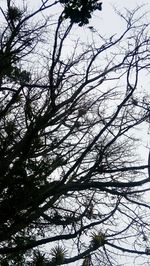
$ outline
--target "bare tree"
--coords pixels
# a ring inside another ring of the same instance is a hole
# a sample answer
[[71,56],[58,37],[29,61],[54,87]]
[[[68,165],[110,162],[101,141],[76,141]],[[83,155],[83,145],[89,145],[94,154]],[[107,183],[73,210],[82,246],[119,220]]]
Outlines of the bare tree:
[[[138,126],[148,120],[150,107],[147,98],[139,92],[139,81],[142,77],[142,73],[149,70],[149,40],[148,31],[149,25],[141,22],[138,18],[139,8],[122,16],[126,24],[124,31],[120,36],[115,35],[106,39],[91,28],[87,29],[92,36],[92,44],[86,43],[81,45],[80,41],[72,41],[70,37],[74,29],[74,24],[65,20],[62,13],[55,24],[44,15],[54,4],[48,5],[48,0],[37,10],[31,13],[10,5],[8,0],[7,12],[1,9],[5,19],[5,24],[1,33],[0,64],[0,124],[1,128],[0,139],[0,189],[1,193],[0,204],[0,248],[1,260],[4,265],[40,265],[63,265],[78,261],[83,265],[119,265],[117,254],[143,255],[143,259],[150,254],[149,241],[149,224],[148,219],[150,206],[145,196],[149,189],[148,164],[143,165],[137,160],[136,147],[139,143],[134,131]],[[41,22],[33,24],[33,19],[38,15],[42,17]],[[43,244],[51,251],[47,252],[42,248]],[[66,52],[68,43],[71,49]]]

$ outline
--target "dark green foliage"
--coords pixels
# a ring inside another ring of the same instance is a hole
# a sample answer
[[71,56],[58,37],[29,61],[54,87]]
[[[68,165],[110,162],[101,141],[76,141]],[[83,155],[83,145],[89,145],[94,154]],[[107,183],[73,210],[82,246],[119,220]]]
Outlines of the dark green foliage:
[[10,73],[8,72],[7,74],[8,78],[12,80],[12,81],[16,81],[20,82],[20,84],[24,83],[28,83],[30,80],[30,73],[25,70],[22,70],[17,67],[13,66],[15,67],[11,67],[10,71],[11,69]]
[[97,248],[104,245],[106,241],[105,240],[105,235],[101,233],[96,234],[98,233],[93,233],[92,236],[91,245],[93,248]]
[[97,0],[76,0],[78,1],[72,0],[68,1],[60,0],[60,3],[64,5],[64,10],[65,18],[70,18],[71,22],[79,24],[79,26],[83,26],[85,24],[89,23],[89,20],[91,17],[92,12],[96,10],[101,10],[102,8],[102,3]]
[[33,256],[33,260],[31,265],[36,266],[48,266],[48,262],[45,258],[44,254],[43,254],[38,250],[39,251],[35,251]]
[[9,51],[5,52],[7,51],[4,51],[0,50],[0,74],[1,76],[5,75],[10,76],[14,69],[13,65],[18,61],[17,55]]
[[7,16],[8,20],[16,22],[17,21],[21,19],[22,13],[18,8],[14,6],[10,6],[8,12],[7,11]]

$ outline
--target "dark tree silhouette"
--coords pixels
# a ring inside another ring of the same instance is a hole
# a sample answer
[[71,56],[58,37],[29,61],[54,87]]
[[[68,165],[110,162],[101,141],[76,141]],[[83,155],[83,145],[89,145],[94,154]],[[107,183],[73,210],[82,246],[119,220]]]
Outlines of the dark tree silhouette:
[[96,0],[75,0],[69,0],[71,1],[65,0],[60,0],[60,2],[64,7],[64,12],[65,18],[70,18],[71,22],[73,23],[77,23],[80,25],[78,26],[83,26],[85,24],[89,23],[89,20],[91,17],[92,12],[96,10],[101,10],[102,8],[102,2],[100,2]]
[[[92,44],[80,42],[77,35],[78,27],[73,22],[64,18],[64,13],[55,16],[55,23],[53,17],[47,18],[53,7],[60,7],[58,2],[44,1],[38,9],[31,12],[25,7],[17,6],[11,1],[7,1],[7,9],[1,9],[2,23],[0,37],[0,165],[0,255],[1,265],[58,265],[74,263],[79,260],[81,265],[119,265],[119,258],[125,252],[129,255],[142,256],[143,263],[149,260],[150,249],[149,242],[149,223],[148,219],[150,206],[146,196],[149,191],[149,177],[147,173],[149,166],[147,162],[143,164],[137,159],[136,148],[139,144],[134,130],[149,119],[150,106],[148,97],[143,92],[139,92],[139,85],[143,72],[149,70],[149,51],[150,40],[148,34],[149,25],[141,22],[137,15],[142,13],[138,8],[132,12],[128,12],[122,16],[126,24],[123,34],[107,38],[88,27],[84,28],[92,35]],[[74,1],[65,1],[66,6],[73,5]],[[77,39],[72,40],[72,33],[76,32]],[[96,0],[87,3],[97,3]]]

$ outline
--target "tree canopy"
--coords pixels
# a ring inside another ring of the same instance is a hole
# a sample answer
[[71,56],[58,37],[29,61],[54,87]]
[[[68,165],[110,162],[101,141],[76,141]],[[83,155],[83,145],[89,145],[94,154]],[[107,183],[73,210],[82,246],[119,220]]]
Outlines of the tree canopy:
[[[17,1],[8,0],[6,7],[0,8],[2,20],[0,36],[0,165],[0,253],[1,265],[64,265],[78,262],[78,265],[119,265],[126,251],[127,256],[142,257],[143,265],[150,262],[149,224],[150,206],[148,197],[150,180],[148,173],[150,168],[148,160],[144,163],[138,156],[140,141],[136,133],[143,124],[149,123],[150,109],[149,96],[146,91],[139,89],[142,80],[149,72],[149,53],[150,49],[149,24],[143,22],[140,8],[120,14],[125,26],[121,34],[105,37],[93,27],[83,25],[88,23],[91,12],[101,8],[101,4],[96,1],[39,1],[39,7],[31,11],[25,3],[17,5]],[[82,37],[78,38],[79,26],[83,26],[92,40],[83,43]],[[83,14],[87,7],[87,19]],[[51,11],[58,8],[58,13]]]
[[70,18],[71,22],[73,23],[77,23],[80,25],[78,26],[83,26],[85,24],[89,23],[89,20],[91,17],[92,12],[96,10],[101,10],[102,8],[102,2],[100,2],[96,0],[79,0],[77,1],[73,0],[67,1],[69,0],[63,1],[65,0],[60,0],[60,3],[64,6],[64,10],[65,18]]

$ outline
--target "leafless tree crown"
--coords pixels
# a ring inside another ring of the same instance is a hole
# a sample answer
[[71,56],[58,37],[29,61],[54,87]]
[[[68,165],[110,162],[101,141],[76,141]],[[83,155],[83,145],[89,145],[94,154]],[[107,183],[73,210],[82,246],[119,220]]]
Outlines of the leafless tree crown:
[[129,254],[136,257],[142,256],[144,263],[148,263],[150,251],[149,234],[149,203],[147,197],[149,190],[150,174],[149,176],[150,163],[141,164],[137,157],[137,148],[139,144],[135,131],[141,124],[149,122],[150,110],[149,97],[140,89],[141,79],[149,73],[150,41],[148,33],[149,25],[142,22],[141,8],[121,15],[126,26],[123,32],[112,36],[108,38],[104,37],[91,26],[85,28],[92,40],[83,45],[82,36],[75,38],[75,34],[78,30],[78,26],[64,18],[62,13],[57,19],[53,16],[48,17],[48,13],[54,7],[59,7],[58,2],[42,1],[40,8],[31,13],[25,5],[23,9],[7,1],[7,10],[0,8],[3,16],[3,23],[0,34],[0,170],[0,255],[4,265],[45,265],[62,265],[79,262],[83,265],[119,265],[120,257]]

